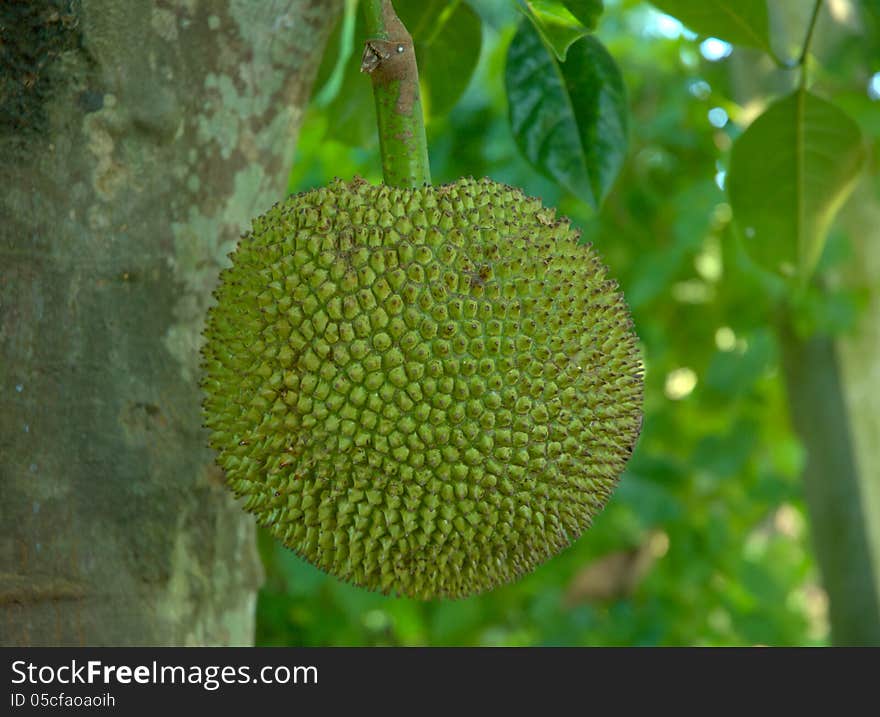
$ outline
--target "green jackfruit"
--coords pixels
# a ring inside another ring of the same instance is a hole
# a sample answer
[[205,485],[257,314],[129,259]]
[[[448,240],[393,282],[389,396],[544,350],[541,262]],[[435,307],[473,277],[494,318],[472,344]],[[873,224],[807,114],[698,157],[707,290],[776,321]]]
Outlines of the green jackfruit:
[[643,369],[625,300],[589,245],[578,244],[579,233],[538,200],[487,179],[411,189],[374,186],[358,179],[293,196],[257,218],[232,255],[208,317],[203,353],[206,427],[230,486],[276,538],[321,569],[363,587],[420,598],[467,596],[515,579],[570,544],[605,505],[633,449],[641,427]]

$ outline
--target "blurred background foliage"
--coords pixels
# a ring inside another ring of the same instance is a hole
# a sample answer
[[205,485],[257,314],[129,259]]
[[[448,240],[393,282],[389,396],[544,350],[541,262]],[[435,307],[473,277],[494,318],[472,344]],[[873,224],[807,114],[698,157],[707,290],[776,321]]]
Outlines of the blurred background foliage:
[[[477,0],[469,2],[395,2],[418,44],[433,180],[437,185],[464,175],[485,176],[521,187],[572,218],[618,278],[633,311],[646,362],[646,414],[642,439],[614,497],[593,528],[570,548],[518,582],[467,600],[424,602],[385,597],[343,583],[318,571],[264,534],[260,543],[267,578],[258,603],[258,645],[820,645],[829,642],[828,605],[812,552],[801,479],[806,455],[790,424],[774,316],[778,286],[747,259],[733,233],[731,208],[724,190],[731,145],[770,100],[795,88],[798,77],[775,66],[760,52],[697,35],[650,4],[628,0],[606,0],[601,18],[586,1],[584,21],[615,59],[627,89],[629,141],[619,172],[599,210],[534,168],[521,154],[509,120],[505,70],[509,49],[526,10],[541,3]],[[331,41],[301,133],[290,181],[291,193],[322,185],[337,176],[382,180],[369,82],[357,73],[363,34],[350,11]],[[880,135],[880,14],[872,0],[859,6],[841,0],[829,3],[816,39],[820,60],[812,69],[815,91],[834,96],[873,144]],[[851,330],[864,302],[864,288],[847,284],[836,290],[804,294],[796,309],[799,323],[837,334]],[[800,45],[812,3],[796,0],[787,19],[771,27],[774,49],[782,57]],[[835,227],[819,265],[827,272],[852,256],[848,234]],[[865,179],[876,197],[876,164]]]

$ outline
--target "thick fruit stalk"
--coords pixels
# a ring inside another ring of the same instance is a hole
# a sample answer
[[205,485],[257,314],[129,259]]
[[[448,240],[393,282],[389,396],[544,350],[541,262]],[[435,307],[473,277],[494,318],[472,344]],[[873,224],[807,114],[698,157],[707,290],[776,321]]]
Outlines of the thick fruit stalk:
[[418,72],[412,38],[396,14],[390,0],[366,0],[364,7],[368,37],[362,60],[361,71],[371,74],[377,115],[384,180],[387,185],[399,187],[418,187],[431,182],[426,139],[419,91]]

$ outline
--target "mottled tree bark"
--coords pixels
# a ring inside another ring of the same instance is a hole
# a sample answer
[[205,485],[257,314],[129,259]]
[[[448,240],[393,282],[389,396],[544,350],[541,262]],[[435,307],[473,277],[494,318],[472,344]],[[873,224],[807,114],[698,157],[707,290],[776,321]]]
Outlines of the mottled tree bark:
[[7,645],[78,644],[248,644],[252,641],[255,597],[261,575],[250,518],[232,500],[205,444],[198,389],[200,330],[218,272],[248,220],[283,196],[296,133],[337,3],[324,0],[153,0],[47,0],[3,3],[0,84],[0,544],[0,643]]

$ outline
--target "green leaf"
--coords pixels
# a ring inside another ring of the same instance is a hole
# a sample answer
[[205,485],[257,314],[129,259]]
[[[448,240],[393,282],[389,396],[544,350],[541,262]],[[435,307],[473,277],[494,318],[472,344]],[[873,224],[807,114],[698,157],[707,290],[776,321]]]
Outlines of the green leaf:
[[662,12],[673,16],[698,34],[718,38],[734,44],[754,47],[770,52],[770,37],[768,13],[766,0],[650,0]]
[[602,44],[593,37],[583,38],[572,46],[564,63],[558,63],[529,22],[522,22],[511,44],[507,55],[506,78],[510,122],[517,145],[534,167],[595,208],[606,196],[624,161],[627,143],[627,110],[625,89],[619,68]]
[[399,16],[409,30],[415,44],[424,111],[427,116],[438,117],[449,112],[467,88],[479,60],[482,40],[482,29],[480,17],[465,3],[446,0],[398,0],[393,4]]
[[571,45],[594,29],[603,9],[602,0],[522,0],[522,6],[526,15],[533,24],[545,42],[553,51],[559,61],[566,59],[568,49]]
[[564,0],[563,5],[581,22],[583,26],[591,30],[596,28],[598,21],[604,10],[604,5],[603,0]]
[[836,106],[803,90],[799,90],[774,104],[752,124],[733,146],[727,184],[734,216],[750,256],[763,267],[785,274],[796,273],[803,280],[808,279],[822,252],[829,227],[836,213],[853,190],[865,158],[865,149],[858,125]]

